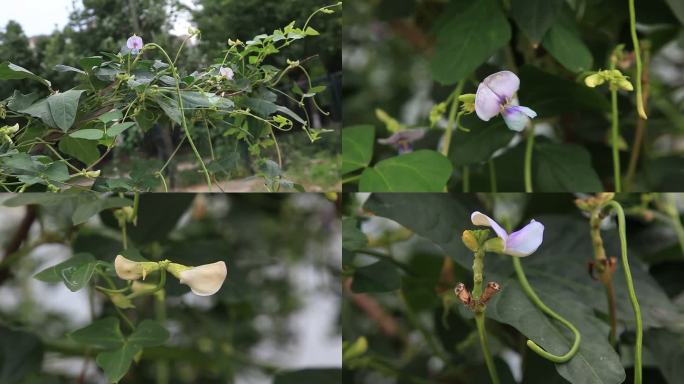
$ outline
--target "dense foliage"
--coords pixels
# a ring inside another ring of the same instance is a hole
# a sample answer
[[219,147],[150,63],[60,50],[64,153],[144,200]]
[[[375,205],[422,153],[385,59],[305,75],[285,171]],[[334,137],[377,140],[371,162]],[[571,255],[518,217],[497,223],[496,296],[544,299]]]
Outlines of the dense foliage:
[[[73,13],[71,22],[63,32],[55,32],[46,47],[39,39],[41,49],[31,50],[18,25],[10,23],[2,38],[3,58],[10,58],[0,68],[0,79],[29,81],[43,88],[14,89],[0,104],[0,137],[2,185],[6,191],[41,190],[61,190],[74,187],[113,191],[166,189],[204,183],[210,190],[212,185],[244,174],[244,166],[252,174],[263,177],[265,188],[272,191],[305,188],[284,176],[283,167],[290,151],[297,160],[310,151],[300,149],[307,141],[320,151],[336,145],[335,135],[326,135],[321,120],[329,115],[328,106],[334,103],[327,94],[327,81],[312,78],[311,69],[321,74],[317,56],[293,57],[287,47],[321,36],[310,23],[321,18],[326,26],[338,4],[310,10],[310,4],[300,4],[310,18],[300,21],[290,20],[287,24],[244,40],[224,34],[216,49],[204,52],[211,60],[203,58],[189,40],[201,37],[201,32],[193,28],[183,40],[177,41],[164,32],[170,24],[166,14],[167,1],[149,0],[146,4],[131,2],[85,2],[84,9]],[[125,39],[134,30],[143,31],[145,45],[139,54],[130,50]],[[323,175],[337,173],[335,150],[325,160]],[[29,70],[39,61],[42,74],[46,64],[52,65],[59,75],[41,76]],[[192,170],[185,180],[179,180],[177,168]],[[301,132],[304,138],[294,140],[283,132]],[[278,142],[284,135],[286,146],[282,151]],[[75,52],[98,52],[94,55],[74,55]],[[75,76],[78,84],[74,89],[69,80]],[[315,188],[333,189],[334,183]],[[52,63],[57,58],[65,61]]]
[[[370,191],[500,191],[554,192],[593,191],[680,191],[684,158],[681,148],[682,136],[682,39],[684,8],[681,1],[577,0],[388,1],[378,0],[352,3],[344,10],[345,125],[350,127],[343,130],[343,171],[349,190]],[[517,101],[537,113],[521,133],[508,128],[500,116],[484,121],[473,110],[472,98],[485,78],[501,70],[513,71],[520,79]],[[638,113],[641,99],[645,113]],[[635,4],[635,12],[630,12],[630,4]]]
[[[608,194],[575,202],[573,196],[562,194],[511,194],[477,195],[374,193],[370,197],[349,195],[343,219],[343,268],[345,292],[342,318],[344,383],[491,383],[486,367],[479,341],[469,294],[478,264],[465,233],[480,228],[471,223],[471,213],[477,211],[489,214],[509,231],[523,227],[533,219],[544,226],[543,241],[537,251],[523,258],[496,254],[494,242],[484,256],[484,281],[491,285],[483,323],[500,383],[551,383],[680,383],[684,356],[684,286],[680,278],[684,272],[684,230],[681,223],[682,198],[680,194],[642,195],[626,194],[615,197],[626,213],[626,255],[622,259],[617,210],[594,211],[589,219],[588,204],[614,204]],[[576,339],[568,328],[535,303],[529,292],[536,293],[540,301],[577,328],[581,337],[578,351],[564,362],[551,362],[539,353],[567,354]],[[636,320],[628,282],[633,281],[641,317]],[[639,353],[643,349],[643,379],[635,379],[635,365],[642,366]],[[455,292],[468,295],[464,299],[453,292],[461,281],[467,288]],[[540,352],[531,350],[529,339],[543,348]],[[640,327],[643,331],[643,347],[636,335]],[[627,265],[631,270],[631,279],[625,277]]]
[[[340,288],[338,282],[340,225],[334,204],[322,195],[308,194],[281,196],[260,194],[232,195],[158,194],[107,196],[84,193],[4,195],[0,239],[4,254],[0,266],[0,284],[15,300],[1,303],[0,332],[3,341],[0,356],[0,383],[42,384],[103,382],[144,383],[224,383],[256,376],[275,384],[339,382],[339,367],[304,367],[294,373],[287,369],[295,360],[281,358],[294,345],[301,343],[292,318],[315,297],[338,297]],[[158,262],[164,260],[189,266],[225,261],[229,274],[218,293],[205,298],[194,295],[174,277],[154,270],[144,280],[128,281],[120,279],[113,266],[116,254],[138,261]],[[336,322],[331,321],[329,338],[338,338]],[[45,303],[44,291],[51,290],[49,297],[59,297],[58,302]],[[327,348],[324,336],[315,344]],[[72,366],[71,373],[56,367]],[[12,215],[8,207],[15,207]]]

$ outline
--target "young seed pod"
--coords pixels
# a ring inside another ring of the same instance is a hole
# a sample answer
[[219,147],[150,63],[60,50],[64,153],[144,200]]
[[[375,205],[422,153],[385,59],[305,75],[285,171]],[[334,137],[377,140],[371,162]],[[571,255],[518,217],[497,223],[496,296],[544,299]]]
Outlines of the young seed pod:
[[495,282],[488,282],[486,287],[484,291],[479,300],[480,304],[484,304],[488,302],[494,295],[500,291],[500,284],[499,284]]
[[458,283],[456,287],[454,289],[455,294],[464,305],[468,306],[471,304],[472,298],[470,293],[467,289],[463,283]]

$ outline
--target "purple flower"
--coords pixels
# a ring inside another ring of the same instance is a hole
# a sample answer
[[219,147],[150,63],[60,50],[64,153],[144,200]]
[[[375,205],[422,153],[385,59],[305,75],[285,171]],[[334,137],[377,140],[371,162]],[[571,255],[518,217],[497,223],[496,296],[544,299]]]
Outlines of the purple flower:
[[533,220],[527,225],[518,231],[509,234],[495,221],[486,215],[476,211],[472,213],[471,220],[474,225],[491,227],[496,233],[499,238],[503,241],[504,245],[503,253],[513,256],[520,257],[527,256],[535,252],[542,243],[544,227],[540,222]]
[[134,34],[134,35],[128,38],[127,43],[127,47],[131,50],[131,54],[136,55],[137,55],[140,50],[143,46],[143,42],[142,38]]
[[476,95],[475,102],[475,110],[478,117],[484,121],[488,121],[500,113],[509,129],[519,132],[523,130],[529,121],[529,119],[537,116],[536,112],[527,107],[519,106],[515,94],[519,88],[520,84],[519,78],[513,73],[509,71],[501,71],[488,76],[479,84]]
[[409,129],[396,132],[389,137],[385,139],[379,139],[378,143],[385,145],[390,145],[396,148],[400,154],[408,153],[412,152],[413,148],[411,143],[424,137],[425,133],[425,129]]
[[221,67],[219,70],[220,75],[225,77],[229,80],[232,80],[234,77],[234,73],[232,69],[228,67]]

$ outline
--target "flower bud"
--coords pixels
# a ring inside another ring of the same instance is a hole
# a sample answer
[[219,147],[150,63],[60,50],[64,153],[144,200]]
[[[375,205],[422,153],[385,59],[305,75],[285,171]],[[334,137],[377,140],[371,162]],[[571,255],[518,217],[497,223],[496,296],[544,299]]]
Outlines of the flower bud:
[[479,242],[473,231],[467,230],[465,230],[462,235],[462,240],[465,246],[470,250],[474,252],[477,252],[479,248]]
[[604,83],[606,81],[605,80],[602,75],[598,73],[594,73],[594,74],[587,76],[584,80],[586,86],[593,88]]
[[463,94],[458,97],[458,100],[462,103],[461,108],[462,112],[466,113],[467,114],[473,113],[475,110],[475,101],[476,95],[474,94]]
[[169,264],[167,270],[179,279],[182,284],[188,285],[195,294],[201,296],[207,296],[215,294],[221,287],[227,275],[227,268],[224,261],[220,261],[211,264],[207,264],[195,267],[189,267],[174,263]]

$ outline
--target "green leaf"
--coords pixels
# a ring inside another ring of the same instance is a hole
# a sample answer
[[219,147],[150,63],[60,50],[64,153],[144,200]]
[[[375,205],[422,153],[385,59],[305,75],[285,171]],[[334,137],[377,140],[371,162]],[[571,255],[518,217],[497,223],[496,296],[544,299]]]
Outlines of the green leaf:
[[382,194],[372,194],[365,204],[364,209],[378,216],[385,217],[395,221],[419,235],[431,240],[438,245],[449,255],[465,268],[470,269],[472,265],[472,253],[467,250],[461,240],[460,235],[464,229],[471,227],[470,216],[472,210],[468,209],[458,201],[447,194],[436,193],[424,194],[402,193]]
[[67,287],[70,291],[75,292],[83,288],[91,279],[96,267],[97,263],[96,262],[92,262],[77,267],[67,268],[62,269],[61,274],[62,279]]
[[97,355],[96,361],[97,365],[103,369],[107,380],[111,383],[118,383],[125,375],[128,371],[134,358],[143,349],[139,345],[127,343],[125,343],[115,350],[102,352]]
[[394,265],[388,261],[381,260],[367,266],[355,268],[351,289],[354,293],[367,293],[388,292],[396,290],[401,287],[401,278],[399,273]]
[[170,336],[169,332],[159,323],[156,321],[147,319],[138,324],[133,334],[129,335],[128,341],[129,343],[139,345],[143,347],[148,347],[161,345],[165,343]]
[[343,249],[352,250],[360,249],[366,247],[368,243],[368,240],[365,234],[357,227],[358,222],[356,219],[347,217],[343,219],[343,236],[342,245]]
[[123,115],[120,109],[113,109],[103,114],[98,117],[98,120],[104,123],[107,123],[115,120],[119,120],[123,118]]
[[274,113],[278,110],[278,106],[274,103],[268,100],[257,98],[245,97],[241,99],[241,103],[247,108],[251,110],[256,114],[262,117],[268,117]]
[[28,114],[35,117],[39,118],[48,126],[53,128],[57,128],[57,125],[53,118],[48,104],[47,99],[42,99],[27,107],[17,111],[17,112]]
[[603,190],[600,179],[592,166],[589,152],[582,147],[571,144],[539,143],[535,146],[534,155],[534,182],[540,192],[574,192],[578,191],[589,192],[598,192]]
[[469,75],[511,39],[511,30],[507,20],[500,8],[499,2],[495,0],[483,0],[472,3],[465,9],[462,2],[452,2],[445,11],[441,20],[443,21],[436,31],[436,42],[435,51],[430,65],[433,78],[443,84],[453,84]]
[[56,124],[62,131],[67,132],[68,130],[74,123],[78,107],[79,100],[84,90],[70,90],[65,92],[52,95],[47,98],[49,109],[53,119]]
[[182,115],[178,104],[176,99],[172,97],[167,96],[161,93],[158,93],[153,96],[154,101],[158,104],[169,118],[174,122],[178,124],[182,124]]
[[48,80],[36,75],[22,67],[21,67],[10,62],[4,62],[0,64],[0,80],[30,79],[37,81],[41,83],[50,88],[51,84]]
[[522,85],[519,94],[522,104],[530,107],[542,117],[547,117],[562,114],[587,111],[604,112],[610,111],[610,104],[606,98],[594,88],[589,88],[584,85],[543,71],[533,66],[526,65],[521,68],[520,75]]
[[120,330],[119,319],[114,317],[108,317],[106,318],[100,319],[85,327],[75,331],[70,334],[71,339],[78,343],[86,345],[108,349],[123,347],[125,341],[124,337]]
[[70,137],[79,139],[92,140],[97,140],[101,139],[104,135],[104,131],[100,129],[80,129],[82,130],[75,131],[69,134]]
[[345,174],[358,169],[367,167],[371,160],[373,153],[373,144],[375,132],[373,125],[362,125],[342,128],[342,160],[341,173]]
[[92,164],[100,158],[100,153],[97,147],[97,142],[89,140],[74,138],[65,135],[59,142],[58,146],[61,151],[69,155],[87,165]]
[[470,130],[470,132],[466,132],[459,130],[454,132],[449,152],[449,156],[454,166],[460,166],[479,163],[487,161],[495,151],[504,147],[510,142],[516,133],[506,127],[502,119],[487,123],[483,122],[477,118],[469,115],[468,118],[463,119],[462,125]]
[[665,0],[666,2],[670,7],[677,18],[681,23],[683,26],[684,24],[684,2],[683,2],[679,0]]
[[17,195],[16,195],[4,201],[2,205],[9,207],[17,207],[27,205],[37,205],[52,206],[63,203],[65,200],[74,199],[72,195],[65,194],[43,193],[26,193]]
[[414,152],[386,159],[379,162],[371,168],[365,169],[359,182],[359,190],[365,192],[441,192],[452,175],[452,167],[450,161],[438,152],[429,150],[421,150]]
[[36,93],[32,93],[25,95],[18,91],[16,89],[7,105],[11,110],[15,111],[19,111],[25,109],[29,107],[38,99],[39,95]]
[[328,368],[319,368],[315,369],[305,369],[296,371],[284,372],[279,372],[274,379],[273,384],[309,384],[332,383],[338,383],[342,381],[342,373],[340,369]]
[[533,45],[537,45],[542,39],[548,30],[553,24],[563,4],[563,0],[513,0],[511,4],[511,16],[520,28],[528,37]]
[[7,384],[24,383],[23,379],[30,374],[41,371],[43,356],[43,347],[39,338],[30,333],[11,329],[4,326],[0,325],[0,353],[0,384]]
[[78,225],[86,221],[100,212],[107,209],[124,207],[133,205],[133,201],[129,199],[117,197],[109,197],[107,198],[99,198],[95,200],[79,204],[74,212],[72,216],[72,221],[74,225]]
[[567,69],[573,72],[578,72],[590,70],[593,64],[593,58],[591,53],[582,40],[577,29],[573,18],[562,14],[558,22],[553,24],[547,33],[542,42],[543,47],[561,64]]
[[[65,270],[75,270],[82,266],[97,261],[91,254],[85,253],[79,253],[61,263],[57,264],[42,271],[35,275],[33,277],[41,281],[54,283],[63,281],[63,275]],[[40,194],[44,196],[49,194]]]
[[[591,383],[614,384],[624,383],[625,373],[618,356],[606,338],[607,325],[595,317],[591,308],[584,305],[582,301],[559,289],[554,289],[551,284],[542,284],[538,282],[534,284],[535,290],[541,297],[544,303],[558,312],[576,326],[582,335],[580,349],[568,363],[556,365],[557,372],[571,383]],[[520,287],[516,279],[512,278],[502,284],[502,291],[487,305],[486,316],[510,325],[551,353],[560,354],[566,353],[572,342],[572,334],[560,325],[543,314],[527,297]]]
[[132,127],[137,124],[134,122],[124,122],[122,123],[117,123],[113,125],[107,131],[107,136],[110,137],[115,137],[120,134],[124,132],[126,130]]
[[50,164],[40,173],[51,181],[64,182],[70,179],[70,175],[69,174],[68,169],[65,163],[61,161],[57,161]]
[[80,69],[65,65],[64,65],[59,64],[54,66],[54,69],[59,72],[75,72],[77,73],[86,75],[87,73],[81,70]]

